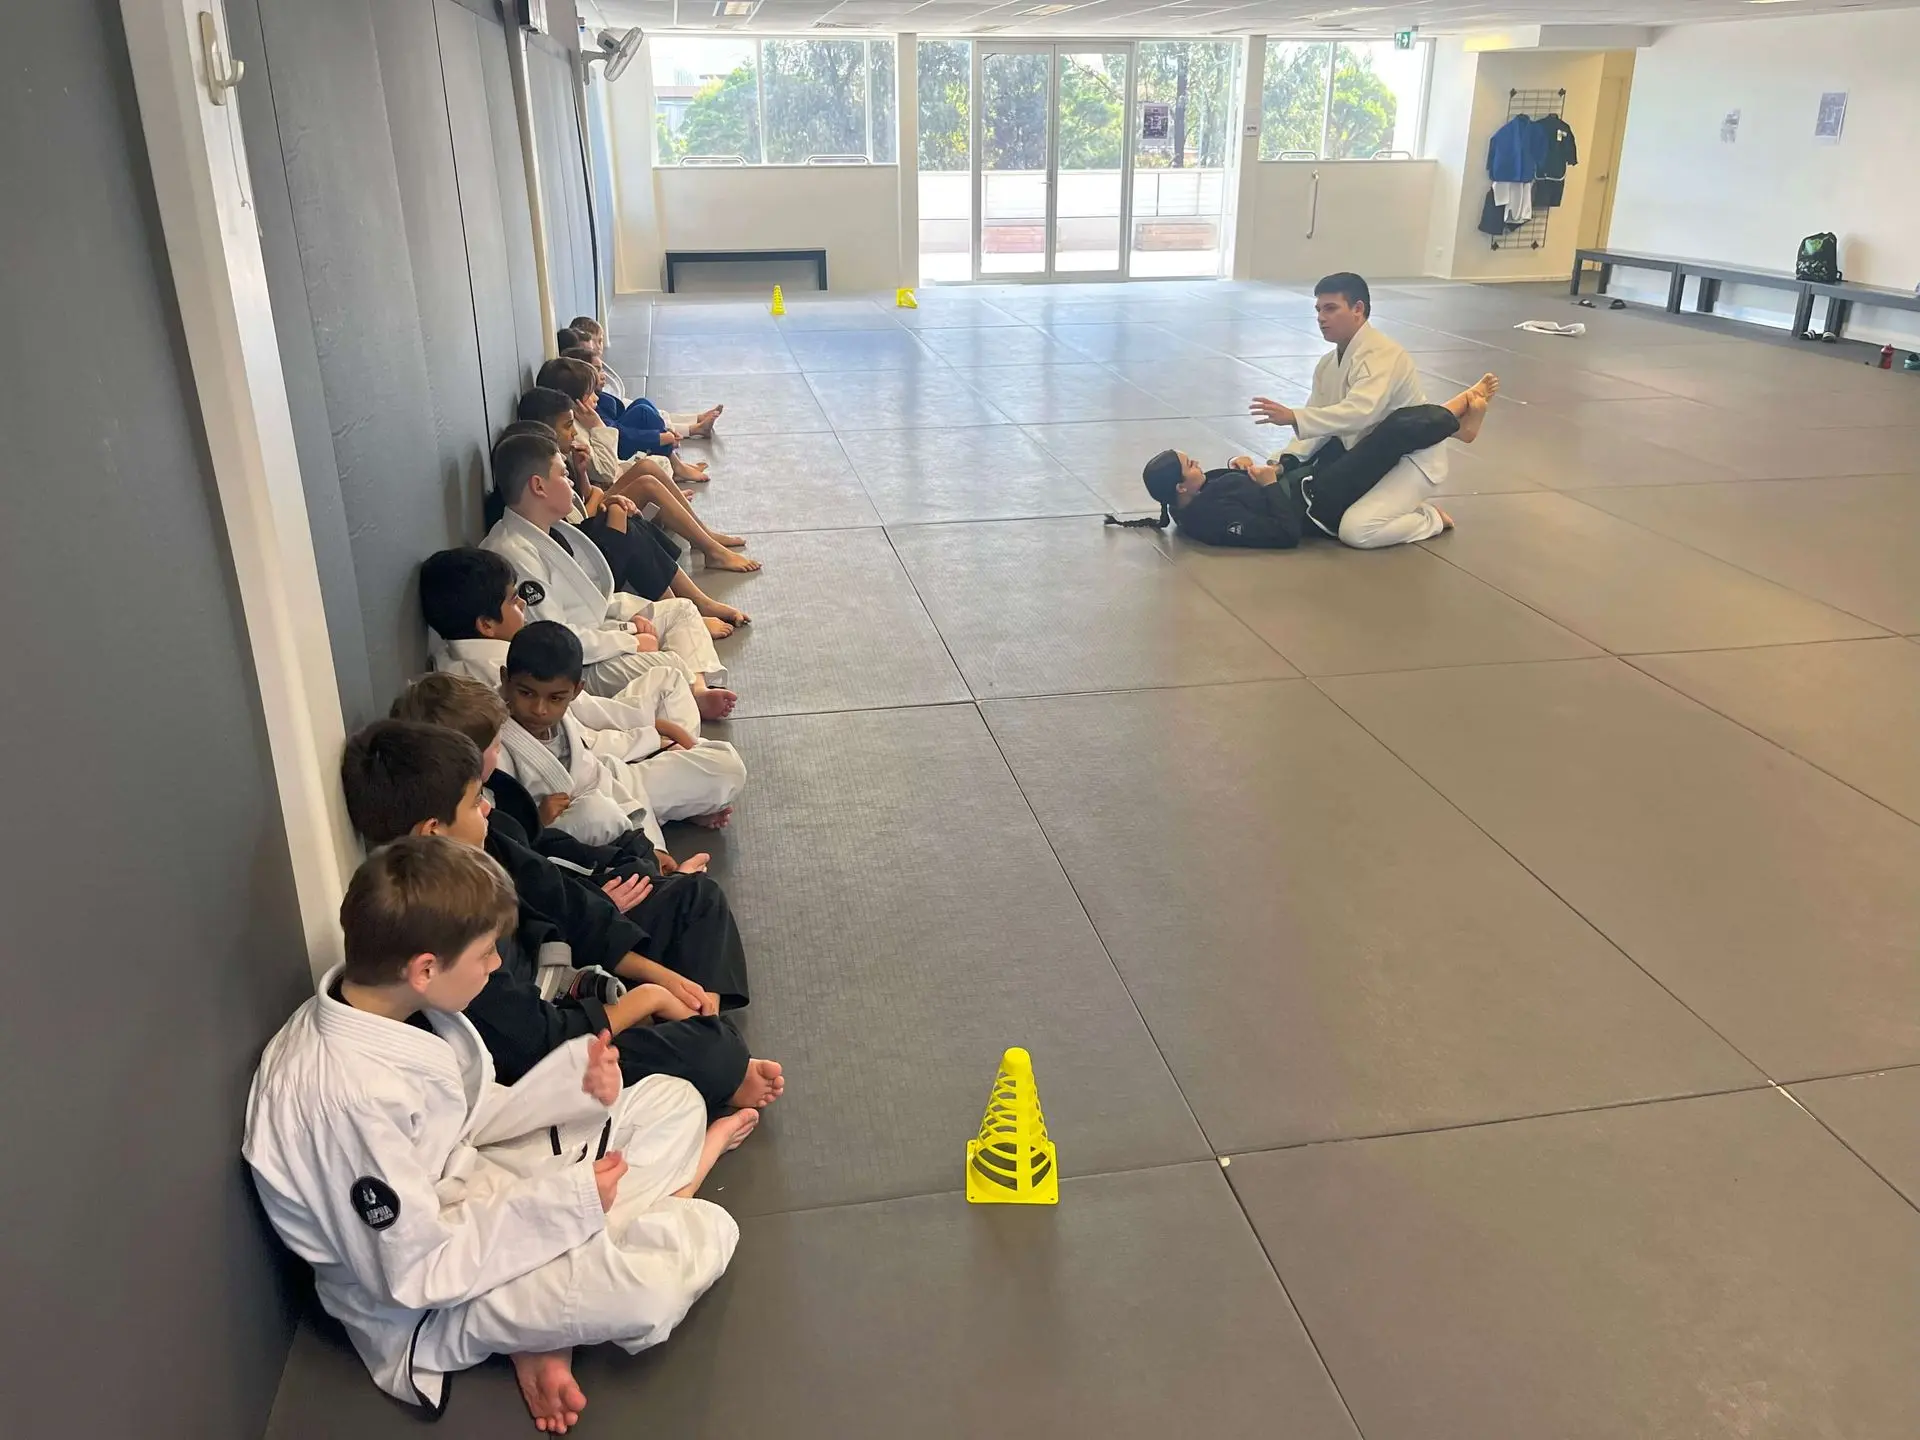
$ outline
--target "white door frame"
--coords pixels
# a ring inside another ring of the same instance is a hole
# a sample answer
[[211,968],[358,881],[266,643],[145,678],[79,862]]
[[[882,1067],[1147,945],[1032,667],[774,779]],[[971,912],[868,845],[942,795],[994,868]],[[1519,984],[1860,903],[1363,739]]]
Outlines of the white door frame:
[[[1138,60],[1136,42],[1129,40],[1054,40],[1024,38],[975,38],[971,43],[969,168],[973,199],[970,247],[974,282],[1043,284],[1063,282],[1096,283],[1129,278],[1135,101]],[[1064,55],[1123,52],[1128,57],[1122,115],[1123,143],[1117,268],[1112,270],[1057,272],[1059,168],[1059,120],[1060,62]],[[1043,265],[1040,272],[985,273],[982,268],[984,224],[984,115],[982,79],[986,55],[1043,54],[1047,56],[1045,205],[1043,219]]]
[[[230,44],[220,0],[120,0],[130,61],[170,266],[252,655],[309,959],[316,976],[335,963],[342,951],[336,914],[357,854],[337,776],[344,726],[235,99]],[[210,54],[201,26],[211,25],[217,47]],[[239,84],[265,85],[266,76],[240,77]]]

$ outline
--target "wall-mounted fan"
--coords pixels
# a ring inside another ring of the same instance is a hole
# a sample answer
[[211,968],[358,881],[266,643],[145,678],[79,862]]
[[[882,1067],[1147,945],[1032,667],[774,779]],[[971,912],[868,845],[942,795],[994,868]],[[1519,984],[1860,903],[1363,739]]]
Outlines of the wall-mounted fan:
[[617,80],[637,54],[644,38],[642,29],[636,25],[622,32],[602,29],[596,38],[600,50],[584,57],[588,66],[597,61],[605,62],[605,78],[609,81]]

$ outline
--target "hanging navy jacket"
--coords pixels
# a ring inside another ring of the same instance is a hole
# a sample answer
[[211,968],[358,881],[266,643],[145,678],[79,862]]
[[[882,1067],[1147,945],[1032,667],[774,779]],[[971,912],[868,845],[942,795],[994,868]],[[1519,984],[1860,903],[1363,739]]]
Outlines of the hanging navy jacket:
[[1549,135],[1545,128],[1529,116],[1515,115],[1490,137],[1488,152],[1489,181],[1527,183],[1536,178],[1547,155]]

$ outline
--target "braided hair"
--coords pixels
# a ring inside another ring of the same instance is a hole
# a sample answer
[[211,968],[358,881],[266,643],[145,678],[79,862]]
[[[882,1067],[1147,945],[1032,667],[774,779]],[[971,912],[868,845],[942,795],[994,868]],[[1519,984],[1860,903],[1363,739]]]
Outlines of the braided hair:
[[1142,478],[1149,495],[1160,504],[1158,517],[1143,517],[1121,521],[1111,514],[1105,515],[1104,524],[1126,528],[1153,528],[1163,530],[1170,524],[1173,505],[1184,470],[1181,456],[1176,450],[1168,449],[1153,456],[1144,467]]

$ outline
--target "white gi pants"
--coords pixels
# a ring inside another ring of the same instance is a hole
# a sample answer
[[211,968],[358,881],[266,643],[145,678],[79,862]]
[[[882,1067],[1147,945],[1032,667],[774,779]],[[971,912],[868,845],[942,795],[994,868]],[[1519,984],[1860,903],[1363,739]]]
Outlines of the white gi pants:
[[[613,1108],[606,1151],[621,1151],[628,1165],[603,1232],[581,1246],[465,1304],[434,1313],[421,1330],[415,1352],[416,1367],[449,1374],[470,1368],[491,1355],[551,1351],[612,1341],[633,1353],[664,1340],[696,1301],[724,1271],[738,1242],[738,1228],[729,1213],[706,1201],[675,1198],[671,1193],[692,1181],[707,1128],[706,1105],[692,1085],[676,1077],[654,1074],[625,1089]],[[561,1155],[553,1156],[547,1131],[508,1147],[488,1147],[487,1158],[521,1174],[569,1163],[592,1163],[604,1123],[560,1127]]]
[[619,655],[585,666],[583,679],[588,692],[607,698],[618,698],[619,691],[657,665],[674,664],[691,681],[702,678],[710,686],[725,686],[727,673],[716,652],[711,634],[693,601],[678,597],[670,597],[656,601],[635,603],[630,613],[644,616],[655,626],[660,642],[659,651]]
[[746,778],[744,763],[731,743],[700,739],[693,750],[669,749],[633,764],[644,786],[649,810],[642,829],[658,850],[667,848],[657,828],[664,822],[706,815],[732,804],[743,790]]
[[1339,524],[1338,539],[1352,548],[1380,548],[1423,540],[1441,533],[1445,525],[1429,497],[1433,485],[1410,458],[1403,458],[1379,481],[1347,509]]

